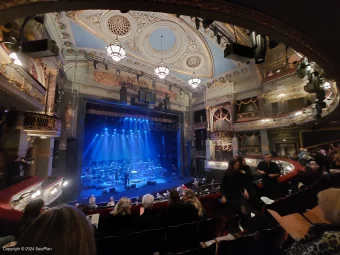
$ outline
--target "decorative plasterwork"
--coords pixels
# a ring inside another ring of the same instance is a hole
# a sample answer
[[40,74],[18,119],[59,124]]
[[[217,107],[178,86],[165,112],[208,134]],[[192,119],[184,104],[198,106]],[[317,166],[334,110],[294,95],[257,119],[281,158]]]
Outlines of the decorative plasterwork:
[[[135,12],[131,11],[123,14],[118,11],[113,11],[95,10],[93,11],[88,10],[84,11],[78,11],[66,13],[68,17],[82,27],[108,44],[117,36],[110,30],[119,28],[109,21],[119,18],[121,31],[118,37],[123,46],[126,47],[128,58],[137,60],[143,63],[150,64],[154,67],[160,62],[160,52],[151,46],[149,38],[152,33],[159,29],[166,28],[171,30],[176,35],[176,41],[174,47],[166,51],[163,51],[163,60],[167,67],[177,72],[190,75],[194,68],[197,76],[211,78],[214,74],[214,67],[212,54],[202,35],[198,32],[189,24],[183,21],[178,23],[178,18],[174,15],[159,13]],[[105,48],[101,50],[105,53]]]

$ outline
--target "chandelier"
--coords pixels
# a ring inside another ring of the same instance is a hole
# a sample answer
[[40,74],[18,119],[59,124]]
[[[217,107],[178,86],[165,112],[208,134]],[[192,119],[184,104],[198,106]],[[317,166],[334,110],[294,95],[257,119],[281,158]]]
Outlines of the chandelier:
[[201,80],[195,75],[195,72],[193,72],[193,78],[192,78],[188,80],[188,84],[194,88],[198,88],[196,87],[200,84]]
[[113,44],[111,44],[105,49],[107,49],[107,53],[113,60],[117,62],[126,57],[126,53],[125,49],[121,46],[119,41],[117,36]]
[[166,67],[164,65],[162,59],[162,41],[163,37],[161,34],[161,61],[158,67],[155,68],[155,73],[160,79],[164,79],[169,73],[170,70]]

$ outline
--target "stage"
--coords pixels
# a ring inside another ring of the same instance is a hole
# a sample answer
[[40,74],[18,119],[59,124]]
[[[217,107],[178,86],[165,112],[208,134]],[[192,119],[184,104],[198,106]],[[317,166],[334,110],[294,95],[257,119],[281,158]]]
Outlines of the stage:
[[[145,182],[136,183],[136,188],[131,188],[127,189],[120,183],[112,185],[106,188],[99,189],[93,188],[86,189],[82,189],[79,199],[69,202],[69,204],[74,204],[79,203],[84,204],[88,204],[88,200],[91,195],[94,194],[96,198],[96,204],[101,203],[109,201],[109,199],[112,195],[116,201],[125,196],[130,198],[135,197],[140,197],[148,193],[155,193],[170,189],[175,188],[183,184],[187,184],[192,182],[194,178],[190,177],[185,177],[182,179],[175,177],[170,176],[168,177],[159,177],[155,179],[156,183],[155,185],[145,185]],[[102,191],[110,189],[115,187],[116,191],[115,193],[110,192],[106,194],[102,195]]]

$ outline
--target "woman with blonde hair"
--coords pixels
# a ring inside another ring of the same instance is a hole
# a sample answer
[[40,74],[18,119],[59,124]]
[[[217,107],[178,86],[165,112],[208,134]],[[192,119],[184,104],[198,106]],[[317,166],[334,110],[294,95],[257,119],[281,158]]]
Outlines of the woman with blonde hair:
[[189,189],[185,189],[183,193],[183,199],[184,203],[188,203],[193,205],[197,210],[199,218],[206,218],[207,216],[203,207],[201,203],[196,196],[193,190]]
[[320,209],[323,214],[325,220],[331,224],[315,224],[311,226],[308,232],[305,237],[294,244],[291,248],[288,253],[290,255],[308,255],[321,254],[336,255],[340,254],[340,189],[336,188],[332,188],[325,190],[321,191],[318,195]]
[[112,235],[118,235],[122,233],[127,230],[128,231],[132,229],[133,219],[133,215],[132,217],[131,212],[132,204],[130,199],[126,197],[122,197],[118,202],[113,210],[108,217],[108,225],[107,234]]

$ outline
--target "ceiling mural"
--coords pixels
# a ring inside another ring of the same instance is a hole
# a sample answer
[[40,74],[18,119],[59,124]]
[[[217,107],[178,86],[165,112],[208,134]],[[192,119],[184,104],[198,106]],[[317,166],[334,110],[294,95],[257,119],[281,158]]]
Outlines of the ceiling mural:
[[[106,47],[116,39],[118,39],[127,52],[127,57],[118,63],[143,71],[147,70],[150,74],[154,73],[154,68],[160,63],[161,55],[164,63],[170,70],[170,75],[165,79],[188,87],[187,82],[192,76],[193,70],[204,84],[227,72],[238,68],[238,63],[232,60],[224,58],[223,50],[226,42],[222,45],[217,43],[211,31],[201,28],[198,32],[195,27],[195,22],[189,17],[184,16],[178,17],[174,14],[131,11],[127,13],[110,10],[82,10],[56,14],[56,21],[54,25],[59,32],[59,40],[58,44],[62,47],[67,59],[71,60],[68,55],[76,55],[81,52],[85,52],[106,58]],[[201,85],[196,90],[202,91],[205,86]]]

